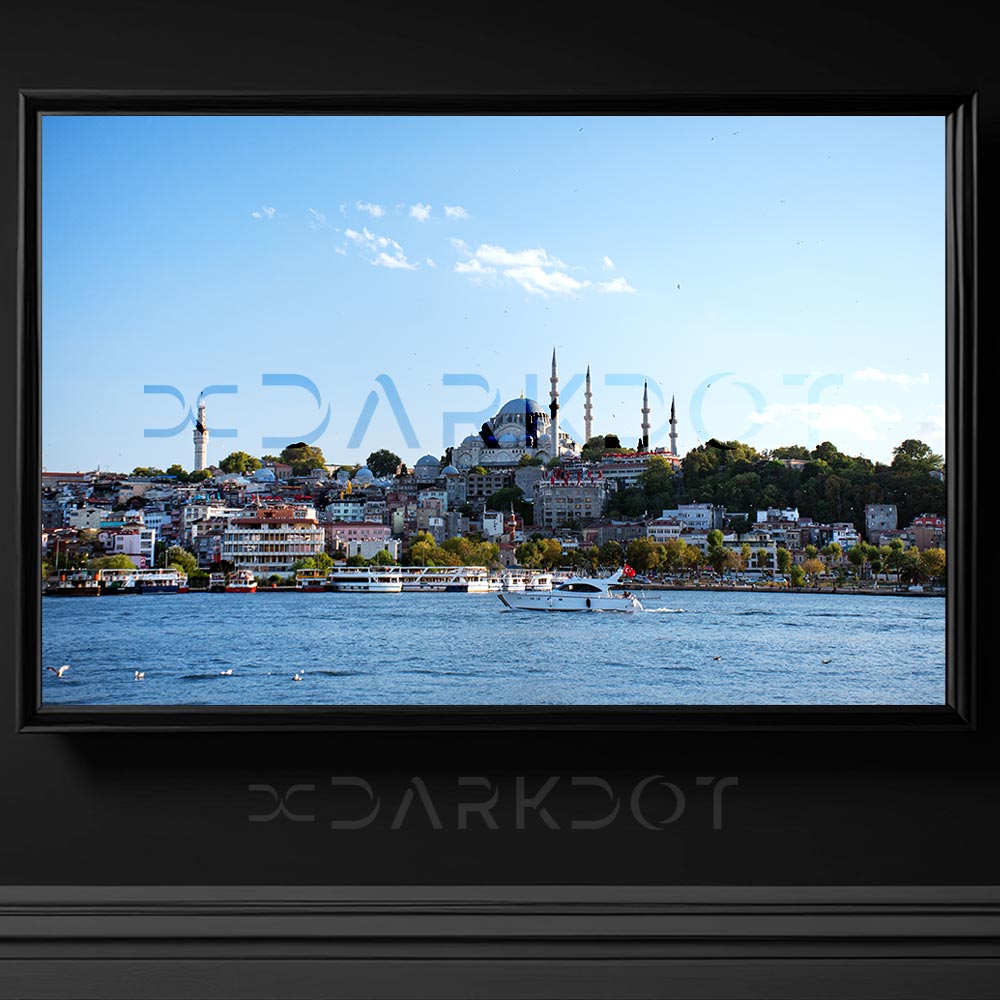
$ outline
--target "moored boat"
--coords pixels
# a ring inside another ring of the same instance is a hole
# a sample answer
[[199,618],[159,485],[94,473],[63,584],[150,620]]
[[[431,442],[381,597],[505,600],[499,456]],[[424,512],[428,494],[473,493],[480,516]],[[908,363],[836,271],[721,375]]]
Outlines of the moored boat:
[[319,569],[305,569],[296,571],[295,584],[297,590],[308,592],[322,592],[327,589],[327,572]]
[[336,592],[381,593],[399,593],[403,589],[399,567],[344,567],[330,571],[327,577],[327,588]]
[[99,582],[94,574],[83,571],[61,573],[56,577],[49,578],[46,582],[43,592],[45,596],[72,597],[96,597],[101,595],[101,590]]
[[257,589],[257,580],[249,570],[239,569],[229,574],[226,584],[226,593],[254,593]]

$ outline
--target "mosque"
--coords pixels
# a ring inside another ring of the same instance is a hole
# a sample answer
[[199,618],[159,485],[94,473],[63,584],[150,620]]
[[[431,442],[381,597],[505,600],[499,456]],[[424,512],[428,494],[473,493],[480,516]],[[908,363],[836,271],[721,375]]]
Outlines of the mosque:
[[[555,348],[552,356],[550,382],[550,401],[547,409],[533,399],[523,397],[506,402],[494,417],[483,424],[478,434],[468,436],[452,450],[452,462],[457,472],[478,466],[487,467],[517,465],[523,456],[539,458],[547,464],[555,460],[579,458],[580,446],[559,429],[559,379]],[[593,405],[591,376],[588,365],[585,379],[584,416],[585,442],[593,437]],[[648,451],[650,426],[649,417],[648,388],[644,387],[642,414],[642,435],[639,441],[639,451]],[[676,419],[672,403],[671,412],[671,449],[676,453]]]

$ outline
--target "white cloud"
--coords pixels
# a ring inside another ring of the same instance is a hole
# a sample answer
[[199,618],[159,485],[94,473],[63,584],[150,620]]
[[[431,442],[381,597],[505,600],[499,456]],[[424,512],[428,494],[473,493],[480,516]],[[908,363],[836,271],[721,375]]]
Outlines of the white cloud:
[[335,252],[342,255],[346,255],[347,253],[346,249],[343,247],[336,247]]
[[426,222],[430,216],[432,206],[429,204],[418,203],[410,206],[409,215],[413,218],[420,222]]
[[902,415],[897,411],[888,411],[877,405],[860,406],[851,404],[796,403],[792,404],[770,404],[762,411],[752,411],[749,416],[752,423],[773,425],[784,419],[802,421],[820,432],[835,432],[840,431],[851,433],[864,440],[874,441],[882,437],[881,425],[902,421]]
[[276,209],[272,206],[262,206],[261,210],[251,212],[252,217],[258,220],[264,220],[271,221],[274,217],[276,213]]
[[374,203],[363,203],[357,200],[356,206],[359,211],[367,212],[368,213],[375,218],[382,218],[385,214],[385,209],[381,205]]
[[609,256],[605,255],[602,259],[602,266],[607,270],[615,270],[615,265]]
[[495,268],[488,266],[484,266],[478,259],[474,258],[467,262],[460,261],[455,263],[454,270],[457,273],[483,275],[495,273]]
[[623,276],[619,276],[608,282],[599,282],[596,286],[598,290],[604,293],[633,293],[636,291]]
[[563,262],[551,256],[542,248],[527,249],[511,252],[502,247],[488,244],[481,244],[474,253],[475,257],[484,263],[504,267],[542,267],[547,266],[558,267],[565,266]]
[[449,237],[450,241],[454,248],[466,255],[470,254],[468,246],[463,239],[456,237]]
[[943,403],[938,408],[939,412],[928,416],[918,424],[918,433],[921,439],[931,442],[939,442],[944,443],[946,439],[945,431],[946,426]]
[[375,234],[363,227],[361,232],[349,228],[344,231],[344,235],[357,245],[359,249],[368,254],[373,255],[371,261],[373,265],[396,269],[416,269],[416,265],[409,262],[401,245],[392,238]]
[[314,229],[319,229],[328,228],[326,215],[310,207],[308,211],[311,217],[309,221],[310,227]]
[[432,268],[436,268],[436,262],[432,258],[428,257],[424,259],[428,266]]
[[374,266],[380,266],[392,269],[416,269],[416,266],[407,260],[402,253],[391,255],[383,251],[378,254],[371,262]]
[[539,266],[532,265],[509,268],[503,271],[504,275],[513,280],[530,293],[543,295],[549,292],[553,292],[567,294],[585,287],[591,283],[587,281],[580,282],[561,271],[547,271]]
[[850,377],[856,380],[886,382],[896,384],[907,390],[913,386],[930,384],[930,378],[928,373],[922,373],[918,375],[912,375],[904,373],[886,373],[874,368],[866,368],[853,373]]
[[469,214],[465,208],[461,206],[455,206],[445,205],[444,210],[446,218],[450,220],[465,220],[469,218]]

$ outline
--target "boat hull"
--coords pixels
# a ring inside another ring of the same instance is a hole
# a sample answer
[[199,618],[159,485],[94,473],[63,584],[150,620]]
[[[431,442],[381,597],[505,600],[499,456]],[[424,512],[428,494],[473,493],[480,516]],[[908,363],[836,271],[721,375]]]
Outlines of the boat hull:
[[633,597],[625,597],[597,595],[587,596],[572,594],[561,595],[557,592],[515,592],[501,593],[497,595],[504,605],[512,610],[563,612],[580,611],[592,611],[628,613],[643,610],[639,601]]

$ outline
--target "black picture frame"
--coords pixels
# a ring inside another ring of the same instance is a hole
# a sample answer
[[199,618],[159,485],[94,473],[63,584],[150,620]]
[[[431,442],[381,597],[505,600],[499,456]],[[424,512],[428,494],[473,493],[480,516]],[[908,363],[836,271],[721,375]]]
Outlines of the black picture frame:
[[[20,701],[23,732],[147,729],[162,731],[241,729],[411,730],[584,731],[683,729],[725,730],[843,728],[960,730],[975,726],[973,638],[979,621],[973,559],[964,557],[977,534],[977,476],[973,405],[978,368],[976,330],[976,100],[973,94],[809,96],[793,95],[562,94],[332,93],[325,94],[80,92],[21,92],[21,166],[23,205],[21,220],[21,370],[19,479],[26,491],[22,501],[23,547],[19,557],[23,631],[16,641],[24,666]],[[41,117],[56,114],[334,114],[682,114],[806,114],[946,115],[947,208],[946,259],[947,488],[952,551],[962,554],[948,565],[946,703],[940,706],[183,706],[74,706],[42,704],[41,596],[33,554],[41,523],[40,483],[41,287],[40,231]]]
[[[118,728],[108,719],[37,737],[16,643],[0,659],[0,805],[0,998],[258,998],[571,997],[908,1000],[942,997],[993,998],[1000,992],[998,681],[985,656],[991,582],[971,529],[986,491],[978,488],[949,511],[953,543],[964,555],[980,614],[956,620],[975,668],[965,679],[968,710],[954,725],[776,725],[737,731],[729,725],[595,731],[285,730],[190,729],[184,733]],[[762,94],[793,102],[975,94],[983,164],[991,162],[999,135],[994,42],[982,9],[963,0],[929,14],[910,4],[744,5],[668,5],[657,18],[632,7],[576,19],[561,5],[471,10],[293,2],[286,5],[179,0],[167,6],[113,0],[94,6],[49,0],[0,13],[0,278],[5,420],[17,443],[34,430],[21,421],[17,319],[19,94],[43,89],[318,93],[323,91],[578,94]],[[626,821],[591,831],[568,829],[564,815],[586,815],[589,805],[568,782],[571,775],[603,774],[617,790],[662,773],[687,790],[699,776],[740,775],[731,817],[720,831],[698,822],[649,832]],[[395,832],[386,818],[362,831],[334,834],[328,822],[247,822],[261,804],[248,787],[264,781],[284,794],[305,781],[328,790],[331,774],[361,774],[393,805],[420,775],[445,827],[435,828],[424,814]],[[486,774],[507,795],[516,774],[538,787],[547,775],[562,775],[552,810],[561,827],[516,829],[507,816],[496,830],[455,830],[456,780],[463,775]],[[961,439],[975,468],[984,466],[987,374],[978,335],[955,361],[970,374]],[[0,492],[0,509],[12,548],[27,541],[24,467],[15,451],[13,488]],[[0,576],[3,634],[16,636],[26,613],[21,564]],[[984,182],[968,236],[986,275],[997,207]],[[965,306],[974,330],[995,327],[995,300],[977,294],[973,271]]]

